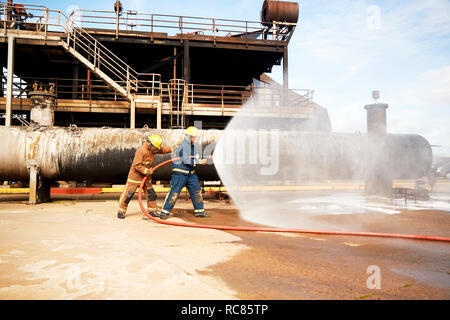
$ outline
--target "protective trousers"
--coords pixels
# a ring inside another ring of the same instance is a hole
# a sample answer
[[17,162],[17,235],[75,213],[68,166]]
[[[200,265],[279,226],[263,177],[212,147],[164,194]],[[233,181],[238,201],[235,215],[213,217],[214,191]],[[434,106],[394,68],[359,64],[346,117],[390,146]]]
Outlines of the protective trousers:
[[[119,202],[119,207],[118,212],[126,214],[127,208],[130,202],[140,186],[140,184],[132,183],[128,181],[121,195]],[[156,198],[157,198],[156,193],[153,188],[151,183],[146,183],[143,187],[143,192],[147,200],[147,207],[149,212],[157,211],[157,207]]]
[[184,186],[186,186],[190,195],[191,200],[196,214],[204,213],[204,207],[201,186],[198,177],[195,173],[193,174],[172,174],[171,183],[171,188],[165,199],[162,211],[162,213],[169,214],[175,205],[177,199]]

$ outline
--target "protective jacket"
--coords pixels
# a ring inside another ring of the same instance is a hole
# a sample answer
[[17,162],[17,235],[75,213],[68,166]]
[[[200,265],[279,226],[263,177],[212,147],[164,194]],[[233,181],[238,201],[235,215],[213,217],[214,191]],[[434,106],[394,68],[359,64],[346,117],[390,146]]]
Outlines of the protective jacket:
[[[130,184],[136,184],[140,185],[140,184],[146,175],[149,175],[150,170],[153,166],[154,162],[154,154],[150,151],[149,146],[150,148],[150,142],[145,142],[142,146],[138,148],[135,154],[128,176],[127,183]],[[159,150],[158,154],[163,154],[172,152],[172,148],[164,146]]]
[[192,144],[185,139],[184,138],[182,142],[175,151],[174,157],[176,158],[180,157],[181,159],[173,162],[172,169],[173,173],[188,174],[193,174],[195,171],[195,166],[200,162],[195,158],[191,158],[191,155],[195,157],[198,153],[196,149],[195,144]]

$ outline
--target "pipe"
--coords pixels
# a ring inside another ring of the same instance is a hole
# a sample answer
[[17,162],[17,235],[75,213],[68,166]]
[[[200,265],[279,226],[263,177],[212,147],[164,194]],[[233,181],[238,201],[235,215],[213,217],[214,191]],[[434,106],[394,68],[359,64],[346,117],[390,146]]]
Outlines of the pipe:
[[[368,145],[370,150],[386,150],[388,146],[386,144],[387,125],[386,124],[386,109],[388,108],[388,104],[374,103],[376,104],[366,105],[365,108],[367,111],[367,125]],[[368,172],[372,173],[366,176],[365,183],[365,193],[368,195],[375,195],[388,197],[392,195],[392,171],[381,161],[375,157],[375,159],[369,163]]]
[[10,128],[12,121],[12,103],[13,93],[14,71],[14,57],[15,43],[15,39],[13,35],[8,35],[8,46],[7,69],[7,86],[6,107],[6,111],[5,126]]
[[[147,178],[146,176],[142,182],[139,189],[138,196],[139,205],[143,214],[150,219],[158,223],[168,225],[186,227],[212,229],[234,231],[249,231],[272,232],[295,233],[317,234],[334,235],[362,236],[371,237],[399,238],[406,239],[450,242],[450,238],[444,237],[430,236],[422,235],[400,234],[365,232],[341,231],[317,230],[298,229],[278,228],[247,227],[239,227],[215,225],[207,225],[192,223],[177,222],[161,220],[151,216],[145,208],[142,201],[142,190]],[[163,166],[174,161],[180,160],[180,158],[174,158],[163,162],[153,168],[153,173]]]
[[[250,138],[255,138],[256,144],[269,141],[273,138],[279,141],[279,172],[275,175],[266,177],[274,182],[285,181],[301,182],[310,179],[364,179],[368,161],[380,161],[384,167],[392,169],[393,179],[416,179],[427,175],[431,166],[432,154],[431,148],[427,140],[418,135],[404,134],[386,134],[386,149],[375,153],[367,146],[368,136],[364,134],[277,131],[255,131],[248,132],[236,130],[235,135],[219,130],[202,130],[198,141],[205,151],[211,154],[217,142],[235,137],[237,142],[234,156],[242,156],[248,160],[251,155]],[[105,181],[120,182],[126,179],[136,149],[142,145],[148,135],[155,133],[161,134],[166,145],[173,146],[184,138],[184,130],[127,129],[111,128],[78,128],[73,126],[69,128],[42,128],[0,127],[0,149],[9,151],[0,153],[0,180],[25,181],[29,179],[28,162],[32,160],[39,166],[41,177],[50,180]],[[261,167],[267,165],[245,161],[243,164],[231,164],[233,170],[251,178],[259,175]],[[213,181],[220,180],[214,165],[198,166],[197,172],[200,180]],[[170,180],[171,168],[163,167],[152,177],[156,180]],[[155,156],[155,165],[171,158],[170,154]],[[292,171],[292,163],[297,163],[296,169]],[[232,152],[226,149],[226,157]],[[217,157],[216,166],[221,160]],[[274,149],[268,148],[268,153]]]
[[[40,170],[42,178],[55,181],[63,180],[68,181],[108,181],[120,183],[126,180],[135,151],[140,147],[149,135],[157,133],[162,136],[166,145],[171,146],[175,145],[184,138],[184,130],[125,129],[113,128],[78,128],[74,126],[67,128],[44,128],[0,127],[0,150],[9,150],[0,154],[0,180],[19,181],[25,181],[29,179],[28,162],[34,160]],[[213,165],[201,169],[198,176],[205,180],[219,180]],[[208,145],[219,139],[220,132],[216,130],[209,130],[201,136],[203,146]],[[163,168],[153,177],[157,180],[170,180],[171,170]],[[155,165],[170,158],[170,154],[155,156]]]

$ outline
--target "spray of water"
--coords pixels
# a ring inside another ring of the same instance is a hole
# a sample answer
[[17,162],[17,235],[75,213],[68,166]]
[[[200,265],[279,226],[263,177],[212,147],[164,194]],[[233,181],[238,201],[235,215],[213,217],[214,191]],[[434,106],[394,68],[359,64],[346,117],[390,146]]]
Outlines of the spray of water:
[[265,225],[280,227],[344,229],[351,227],[356,228],[360,227],[359,223],[340,225],[334,220],[327,221],[324,217],[339,214],[352,214],[369,212],[386,214],[399,213],[398,208],[390,201],[374,202],[365,198],[363,192],[324,192],[312,190],[308,191],[300,190],[319,183],[326,184],[328,179],[343,179],[357,181],[363,185],[368,174],[376,175],[378,170],[392,170],[396,176],[410,176],[413,171],[419,176],[423,175],[422,168],[417,168],[419,161],[404,152],[400,155],[387,152],[388,145],[375,152],[366,134],[357,134],[318,132],[316,109],[310,105],[306,99],[300,96],[284,96],[279,88],[266,88],[259,91],[245,104],[227,126],[214,151],[214,162],[220,177],[238,208],[243,219]]

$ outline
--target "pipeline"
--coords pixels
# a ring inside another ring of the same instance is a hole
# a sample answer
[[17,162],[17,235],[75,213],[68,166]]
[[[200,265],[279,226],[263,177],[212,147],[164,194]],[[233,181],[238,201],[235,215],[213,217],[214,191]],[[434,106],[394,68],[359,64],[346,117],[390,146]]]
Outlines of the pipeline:
[[[386,134],[385,143],[372,149],[371,137],[365,134],[283,131],[253,131],[235,130],[226,134],[221,130],[202,130],[198,140],[204,154],[212,154],[216,144],[222,140],[227,143],[239,138],[242,146],[250,146],[250,136],[254,137],[258,143],[278,141],[280,153],[279,173],[266,177],[275,183],[287,180],[297,182],[313,179],[365,179],[370,167],[375,164],[382,168],[389,168],[393,179],[417,179],[427,175],[432,163],[432,149],[427,140],[419,135],[411,134]],[[126,179],[136,149],[140,147],[148,135],[155,133],[160,134],[167,146],[174,146],[184,138],[184,130],[123,129],[117,128],[46,128],[38,129],[0,126],[0,149],[9,151],[0,153],[0,180],[19,181],[29,180],[30,175],[28,167],[32,163],[38,165],[40,177],[45,180],[56,181],[106,181],[119,183]],[[260,170],[266,166],[265,162],[238,164],[229,164],[226,156],[222,163],[223,170],[233,169],[234,173],[252,177],[259,174]],[[214,164],[197,168],[199,179],[205,181],[216,181],[220,179]],[[155,180],[170,180],[171,170],[164,166],[151,177]],[[156,154],[155,165],[171,158],[170,154]],[[252,149],[245,147],[241,152],[244,159],[249,159]],[[300,164],[294,172],[289,168],[293,162]],[[227,148],[227,153],[237,157],[236,150]],[[276,148],[267,148],[267,152],[272,152]]]
[[[186,227],[233,231],[250,231],[271,232],[294,233],[311,234],[334,235],[361,236],[370,237],[398,238],[405,239],[423,240],[432,241],[450,242],[450,238],[444,237],[430,236],[422,235],[400,234],[365,232],[342,231],[320,230],[295,229],[283,228],[246,227],[239,227],[215,225],[206,225],[194,223],[177,222],[162,220],[151,216],[145,208],[142,201],[142,190],[147,178],[146,176],[142,182],[139,189],[138,196],[139,205],[143,214],[150,219],[158,223],[166,225]],[[170,159],[159,164],[152,169],[153,172],[165,165],[174,161],[180,160],[179,156],[178,158]]]

